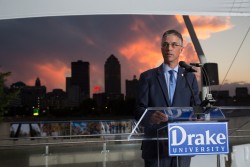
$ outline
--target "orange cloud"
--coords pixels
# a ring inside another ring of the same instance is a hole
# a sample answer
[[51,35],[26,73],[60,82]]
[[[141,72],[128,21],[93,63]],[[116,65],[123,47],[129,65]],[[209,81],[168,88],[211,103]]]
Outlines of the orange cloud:
[[190,42],[186,44],[180,57],[180,61],[186,61],[188,63],[198,63],[199,61],[198,56],[196,52],[192,43]]
[[[196,33],[199,39],[206,39],[211,37],[212,33],[214,33],[228,30],[232,28],[233,26],[231,22],[231,18],[229,16],[225,17],[226,16],[221,17],[217,16],[190,16],[190,19],[194,27]],[[179,23],[184,25],[185,24],[183,19],[182,16],[176,16],[176,18]],[[188,30],[186,29],[184,29],[183,36],[189,37]]]
[[[182,53],[180,57],[180,61],[184,61],[188,63],[198,63],[200,62],[198,56],[192,43],[190,42],[186,44]],[[199,83],[201,79],[201,76],[200,69],[195,67],[193,67],[197,70],[197,74],[196,72],[195,74],[198,80]]]
[[35,65],[36,75],[38,76],[34,76],[35,78],[33,78],[25,82],[29,85],[34,85],[37,77],[39,77],[42,85],[46,85],[47,89],[47,91],[51,91],[53,89],[58,88],[65,89],[66,77],[70,72],[70,68],[69,68],[63,63],[58,60],[53,63],[48,62],[48,63],[43,64],[39,64]]
[[156,41],[149,41],[146,39],[140,38],[142,39],[138,39],[138,40],[123,46],[123,47],[119,49],[120,54],[128,59],[128,60],[137,62],[139,66],[137,66],[137,67],[140,73],[141,72],[147,69],[156,67],[158,65],[162,62],[162,58],[160,50],[160,48],[158,45]]

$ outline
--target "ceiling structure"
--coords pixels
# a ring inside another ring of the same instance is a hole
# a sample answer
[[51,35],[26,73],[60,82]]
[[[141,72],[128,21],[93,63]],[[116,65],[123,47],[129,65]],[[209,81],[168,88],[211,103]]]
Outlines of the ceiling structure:
[[57,16],[80,15],[89,15],[130,14],[163,15],[195,15],[218,16],[250,16],[250,0],[122,0],[55,0],[0,0],[0,20],[4,19],[23,18],[32,17]]

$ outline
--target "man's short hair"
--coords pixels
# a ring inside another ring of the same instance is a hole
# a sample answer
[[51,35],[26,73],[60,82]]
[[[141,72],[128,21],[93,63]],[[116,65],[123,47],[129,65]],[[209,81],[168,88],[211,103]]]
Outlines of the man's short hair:
[[171,34],[173,34],[177,36],[181,41],[181,46],[183,43],[183,38],[181,34],[182,33],[180,33],[176,30],[172,30],[174,29],[170,30],[169,30],[164,33],[162,37],[163,38]]

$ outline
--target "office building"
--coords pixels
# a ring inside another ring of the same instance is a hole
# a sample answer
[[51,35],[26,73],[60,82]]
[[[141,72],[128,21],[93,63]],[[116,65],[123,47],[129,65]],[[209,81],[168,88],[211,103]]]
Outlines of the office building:
[[105,93],[107,94],[107,98],[110,99],[123,99],[123,95],[121,95],[121,67],[118,59],[112,54],[108,58],[105,63],[104,69],[105,71],[104,76],[105,74]]
[[135,75],[134,75],[132,80],[126,80],[126,99],[136,98],[136,94],[138,85],[138,78],[137,80]]
[[71,77],[67,77],[66,80],[66,89],[67,95],[70,101],[70,103],[74,105],[75,106],[79,106],[80,103],[84,100],[90,98],[90,79],[89,62],[84,62],[80,60],[76,61],[78,62],[72,62],[71,65]]

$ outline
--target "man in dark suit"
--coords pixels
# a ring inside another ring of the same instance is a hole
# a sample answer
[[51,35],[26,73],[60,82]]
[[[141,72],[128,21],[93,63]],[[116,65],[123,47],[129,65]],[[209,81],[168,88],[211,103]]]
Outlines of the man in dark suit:
[[[179,66],[179,57],[183,49],[183,40],[182,36],[178,31],[174,30],[168,30],[163,34],[161,44],[161,51],[164,59],[164,63],[158,67],[144,72],[140,75],[139,84],[139,89],[137,98],[136,113],[136,119],[139,120],[143,114],[145,110],[149,107],[189,107],[194,105],[194,99],[197,105],[200,103],[198,86],[196,78],[193,73],[186,73],[187,81],[186,81],[184,77],[184,69]],[[167,152],[168,148],[168,141],[144,140],[142,143],[142,157],[145,162],[145,167],[158,167],[158,152],[159,154],[159,159],[160,167],[175,167],[177,163],[176,161],[176,157],[169,157]],[[167,115],[160,111],[155,111],[146,114],[142,121],[142,125],[144,126],[144,131],[145,137],[151,138],[156,137],[157,133],[157,129],[163,126],[166,126],[169,121],[169,119]],[[187,156],[178,158],[178,167],[189,167],[191,158]],[[195,97],[193,98],[190,90],[187,83],[188,80],[194,92]],[[172,82],[174,82],[174,86],[172,86]],[[159,150],[157,149],[157,145],[159,146]]]

